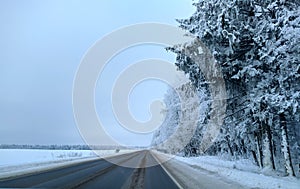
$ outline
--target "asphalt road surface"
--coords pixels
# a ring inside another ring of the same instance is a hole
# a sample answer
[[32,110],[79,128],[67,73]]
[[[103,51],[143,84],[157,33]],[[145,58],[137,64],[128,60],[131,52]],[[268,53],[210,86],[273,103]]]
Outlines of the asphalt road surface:
[[[4,180],[0,180],[0,187],[3,188],[95,188],[99,189],[103,188],[107,189],[132,188],[143,188],[148,189],[152,188],[159,189],[161,188],[166,189],[180,188],[179,187],[164,169],[157,162],[153,155],[148,151],[141,151],[115,156],[110,159],[114,162],[118,162],[118,165],[102,159],[94,160],[71,165],[45,171],[17,177]],[[155,166],[143,168],[131,168],[119,166],[126,162],[135,166],[133,167],[145,167],[144,165],[150,162],[157,164]]]

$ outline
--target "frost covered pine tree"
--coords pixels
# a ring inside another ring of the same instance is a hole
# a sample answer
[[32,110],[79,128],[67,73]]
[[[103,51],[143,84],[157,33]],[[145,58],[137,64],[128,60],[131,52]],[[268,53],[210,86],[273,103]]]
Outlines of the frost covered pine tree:
[[[299,158],[300,152],[299,145],[300,133],[299,129],[300,75],[300,37],[300,1],[270,0],[199,0],[195,5],[197,10],[189,19],[178,20],[180,27],[196,35],[210,49],[219,65],[221,65],[228,92],[228,106],[227,115],[218,140],[207,152],[211,154],[228,153],[235,158],[243,157],[252,158],[259,166],[277,170],[291,176],[295,175],[299,176]],[[178,68],[188,74],[192,82],[199,88],[208,87],[201,84],[204,80],[198,66],[176,48],[169,48],[178,55],[176,64]]]
[[179,117],[181,109],[180,105],[180,101],[179,97],[174,89],[171,88],[170,87],[164,97],[164,102],[166,106],[166,109],[161,113],[165,114],[165,119],[161,126],[160,127],[154,134],[151,146],[156,146],[161,143],[162,143],[170,136],[174,133],[179,123]]

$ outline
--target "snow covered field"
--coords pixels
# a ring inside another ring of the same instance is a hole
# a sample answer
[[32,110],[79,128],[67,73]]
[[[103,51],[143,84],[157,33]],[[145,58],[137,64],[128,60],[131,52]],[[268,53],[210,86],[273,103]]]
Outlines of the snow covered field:
[[200,156],[198,157],[191,157],[187,158],[181,157],[177,157],[174,159],[184,162],[189,165],[196,170],[200,171],[203,169],[213,172],[220,176],[232,181],[240,184],[243,186],[251,188],[274,189],[278,188],[291,189],[300,189],[300,180],[294,177],[284,177],[276,176],[275,172],[271,172],[267,173],[271,176],[263,175],[262,172],[265,171],[260,169],[249,160],[227,161],[215,156]]
[[[89,150],[51,150],[29,149],[0,149],[0,178],[6,178],[11,176],[15,176],[25,174],[31,172],[36,172],[51,168],[53,168],[67,165],[80,162],[94,159],[99,158],[93,151]],[[114,150],[102,150],[98,153],[103,157],[129,152],[129,150],[122,150],[118,153]]]
[[96,156],[95,155],[92,151],[88,150],[47,150],[25,149],[0,149],[0,169],[5,166],[18,165],[32,163],[39,163],[53,161],[67,160],[74,159],[92,157]]

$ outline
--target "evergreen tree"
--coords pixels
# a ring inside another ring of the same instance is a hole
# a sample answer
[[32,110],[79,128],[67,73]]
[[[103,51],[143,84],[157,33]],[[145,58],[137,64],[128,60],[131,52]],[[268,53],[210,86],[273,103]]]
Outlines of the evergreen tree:
[[[228,154],[235,158],[252,158],[259,166],[269,169],[274,169],[287,175],[294,176],[299,176],[300,153],[299,142],[300,137],[299,120],[300,109],[299,105],[300,99],[300,21],[300,10],[298,1],[273,0],[199,0],[195,5],[197,10],[190,18],[179,20],[180,27],[194,34],[209,48],[217,62],[221,66],[226,84],[228,96],[227,102],[228,106],[224,123],[217,141],[206,153],[211,154]],[[188,74],[193,84],[200,90],[207,90],[207,84],[197,64],[176,47],[172,47],[168,48],[177,54],[176,64],[178,68]],[[200,123],[195,136],[185,150],[187,155],[196,155],[200,152],[194,149],[198,147],[205,129],[205,124]],[[209,118],[209,112],[206,117]]]

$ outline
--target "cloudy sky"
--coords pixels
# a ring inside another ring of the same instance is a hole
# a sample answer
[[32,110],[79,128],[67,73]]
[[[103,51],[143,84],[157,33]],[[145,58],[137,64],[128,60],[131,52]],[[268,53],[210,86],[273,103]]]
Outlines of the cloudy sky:
[[[122,1],[114,0],[91,1],[77,0],[47,0],[43,1],[35,0],[0,0],[0,22],[1,26],[0,35],[0,135],[0,144],[84,144],[74,120],[72,105],[72,94],[73,80],[81,60],[86,51],[100,38],[119,28],[129,25],[146,22],[157,22],[177,25],[175,18],[185,18],[192,14],[194,10],[191,0],[153,0],[149,1],[139,0],[126,0]],[[175,61],[173,55],[164,51],[163,47],[152,45],[145,45],[125,51],[114,58],[99,79],[96,90],[96,106],[99,117],[107,127],[107,132],[122,143],[130,145],[142,144],[147,145],[151,139],[151,134],[145,135],[138,135],[130,133],[119,127],[114,119],[108,100],[110,87],[122,69],[132,63],[145,58],[161,58],[171,62]],[[149,119],[148,104],[155,98],[162,98],[166,88],[165,84],[155,81],[147,81],[136,87],[130,97],[130,109],[135,118],[142,121]],[[116,66],[118,62],[123,62],[122,66]]]

